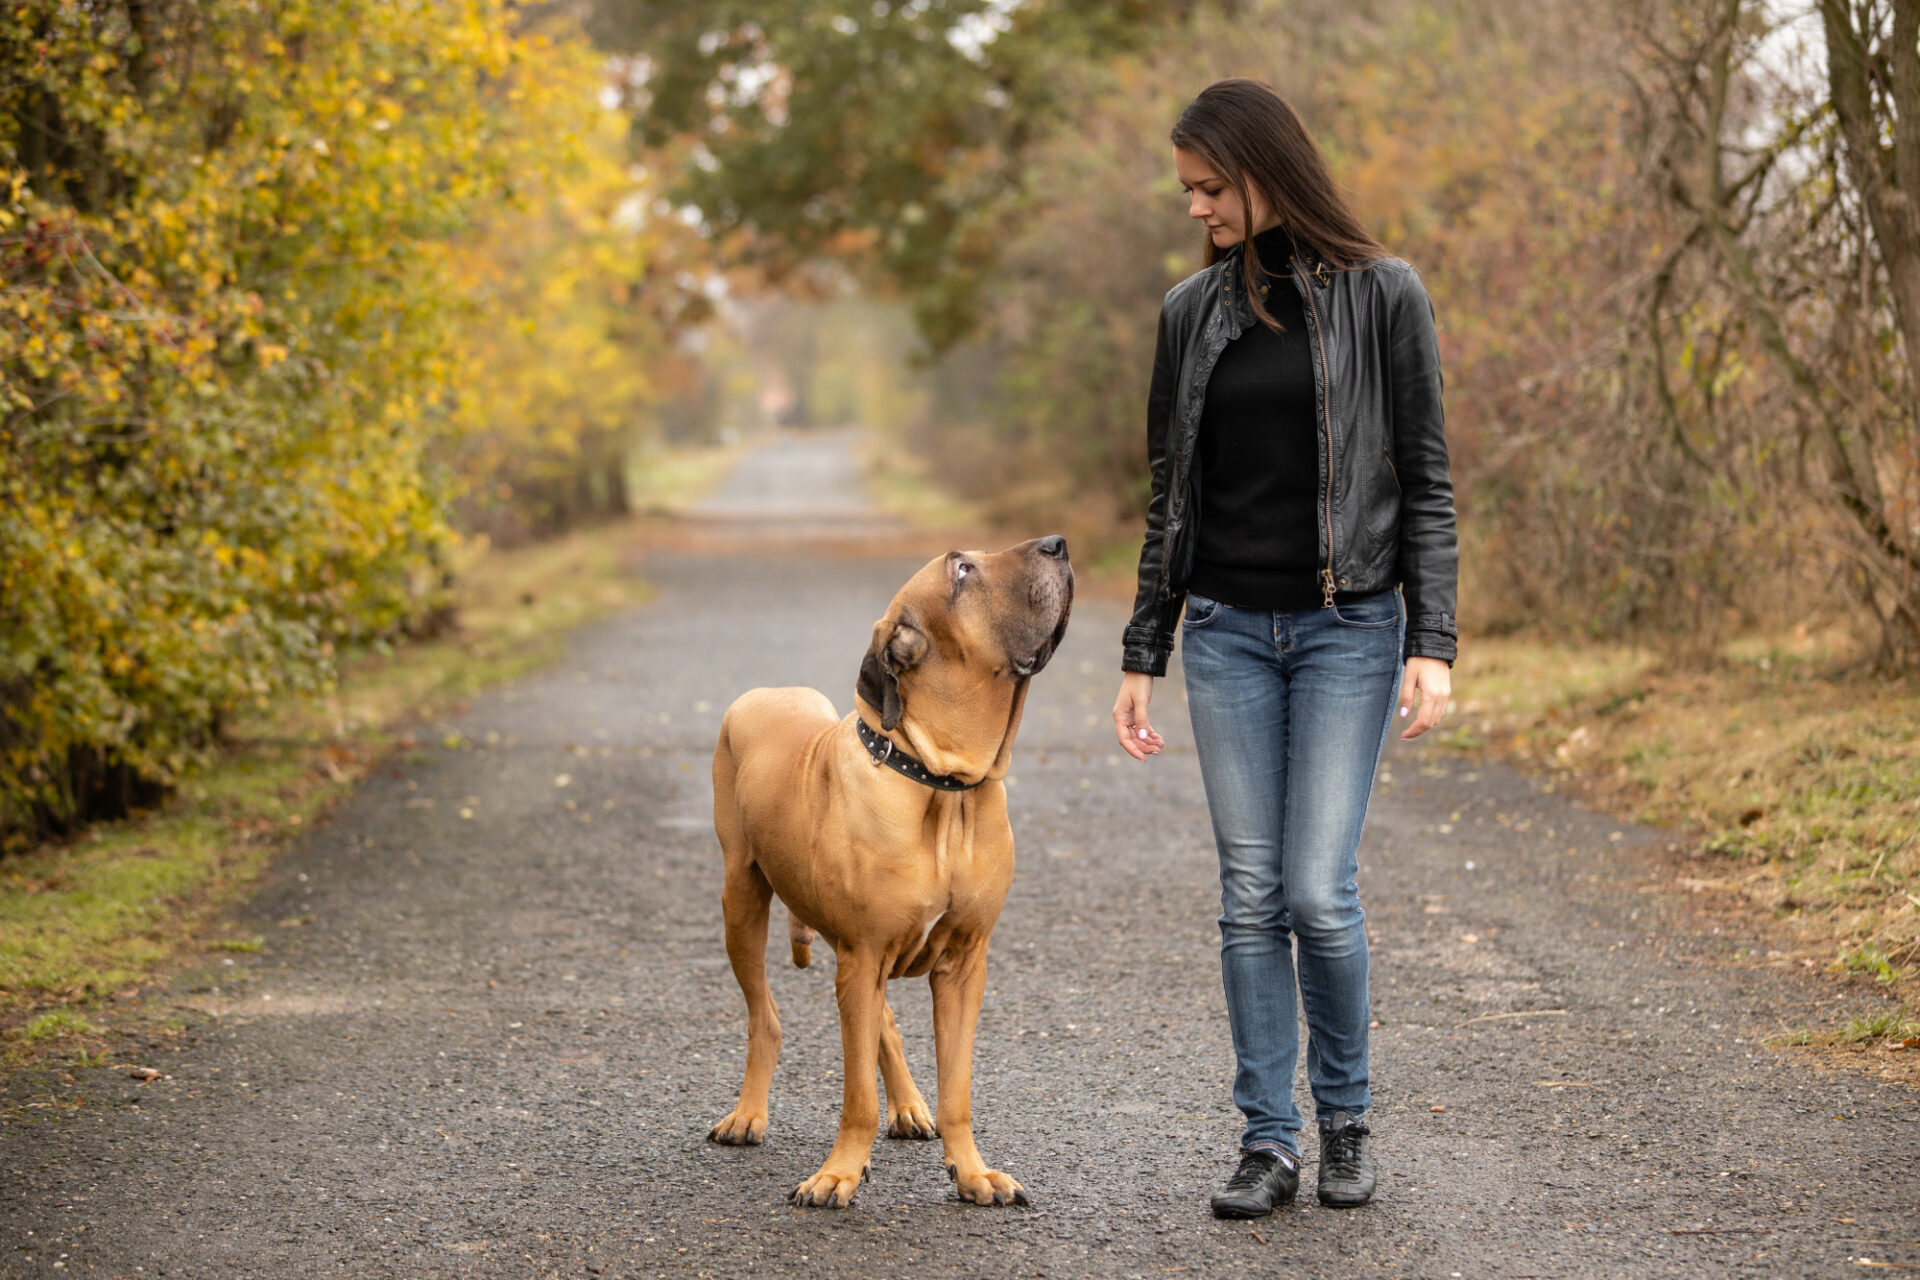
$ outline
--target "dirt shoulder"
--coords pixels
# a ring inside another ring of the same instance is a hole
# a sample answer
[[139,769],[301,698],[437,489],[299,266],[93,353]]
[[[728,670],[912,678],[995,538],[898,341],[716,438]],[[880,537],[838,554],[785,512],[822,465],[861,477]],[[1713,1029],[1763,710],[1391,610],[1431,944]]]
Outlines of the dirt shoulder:
[[1455,678],[1461,701],[1445,741],[1458,752],[1499,754],[1590,806],[1669,829],[1681,865],[1677,879],[1708,920],[1738,912],[1767,925],[1774,942],[1752,963],[1824,972],[1849,998],[1845,1009],[1818,1023],[1781,1028],[1780,1044],[1827,1047],[1842,1059],[1907,1052],[1912,1079],[1920,1076],[1920,892],[1920,687],[1772,648],[1751,645],[1711,670],[1675,671],[1647,652],[1502,639],[1467,643]]

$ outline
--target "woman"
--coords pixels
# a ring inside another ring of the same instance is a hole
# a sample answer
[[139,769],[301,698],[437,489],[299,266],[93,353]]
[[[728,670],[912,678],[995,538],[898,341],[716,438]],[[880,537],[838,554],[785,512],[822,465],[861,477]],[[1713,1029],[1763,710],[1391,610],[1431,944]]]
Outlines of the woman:
[[1456,536],[1441,404],[1441,377],[1432,307],[1414,269],[1382,250],[1338,194],[1322,156],[1295,112],[1265,84],[1237,78],[1208,86],[1173,128],[1174,166],[1207,233],[1206,267],[1166,295],[1147,412],[1152,484],[1134,613],[1124,635],[1123,680],[1113,713],[1120,746],[1142,761],[1164,746],[1147,718],[1154,677],[1164,674],[1178,621],[1189,710],[1221,866],[1223,975],[1237,1067],[1233,1095],[1246,1120],[1239,1167],[1211,1203],[1219,1217],[1262,1216],[1296,1194],[1303,1120],[1293,1101],[1297,1042],[1296,983],[1309,1026],[1307,1064],[1320,1138],[1319,1201],[1338,1208],[1366,1203],[1375,1188],[1369,1125],[1367,942],[1356,885],[1357,850],[1371,785],[1396,704],[1410,740],[1437,724],[1448,701],[1455,646]]

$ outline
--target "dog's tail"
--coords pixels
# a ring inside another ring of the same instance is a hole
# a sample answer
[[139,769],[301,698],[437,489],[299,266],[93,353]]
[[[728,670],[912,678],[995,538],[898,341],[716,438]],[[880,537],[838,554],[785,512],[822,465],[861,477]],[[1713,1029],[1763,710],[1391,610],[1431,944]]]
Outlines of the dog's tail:
[[792,960],[795,967],[805,969],[811,965],[811,945],[817,936],[816,930],[802,921],[789,908],[789,928]]

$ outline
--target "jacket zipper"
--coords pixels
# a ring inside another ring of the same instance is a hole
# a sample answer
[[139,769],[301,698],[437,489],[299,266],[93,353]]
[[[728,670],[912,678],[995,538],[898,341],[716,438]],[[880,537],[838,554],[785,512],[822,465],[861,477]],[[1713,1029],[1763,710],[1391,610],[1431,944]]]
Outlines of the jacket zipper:
[[1321,323],[1313,293],[1313,286],[1297,256],[1294,265],[1314,318],[1314,333],[1320,361],[1322,382],[1321,395],[1326,443],[1327,482],[1324,514],[1327,543],[1327,562],[1320,572],[1324,608],[1333,608],[1335,591],[1334,564],[1334,535],[1331,504],[1334,485],[1334,443],[1330,412],[1331,387]]

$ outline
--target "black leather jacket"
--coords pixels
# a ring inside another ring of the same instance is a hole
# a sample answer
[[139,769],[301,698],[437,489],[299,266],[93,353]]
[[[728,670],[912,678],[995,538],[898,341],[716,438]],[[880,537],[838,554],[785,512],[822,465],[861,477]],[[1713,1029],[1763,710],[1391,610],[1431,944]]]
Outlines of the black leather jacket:
[[[1335,270],[1304,250],[1293,259],[1293,279],[1302,293],[1313,352],[1318,432],[1321,583],[1328,605],[1336,593],[1361,594],[1401,585],[1407,608],[1406,654],[1453,660],[1456,654],[1457,522],[1443,428],[1442,383],[1433,307],[1413,267],[1391,257],[1351,270]],[[1148,448],[1152,486],[1134,610],[1124,635],[1123,670],[1165,674],[1192,569],[1196,532],[1205,507],[1193,461],[1206,387],[1223,348],[1257,320],[1246,295],[1239,247],[1169,291],[1163,304],[1148,409]]]

